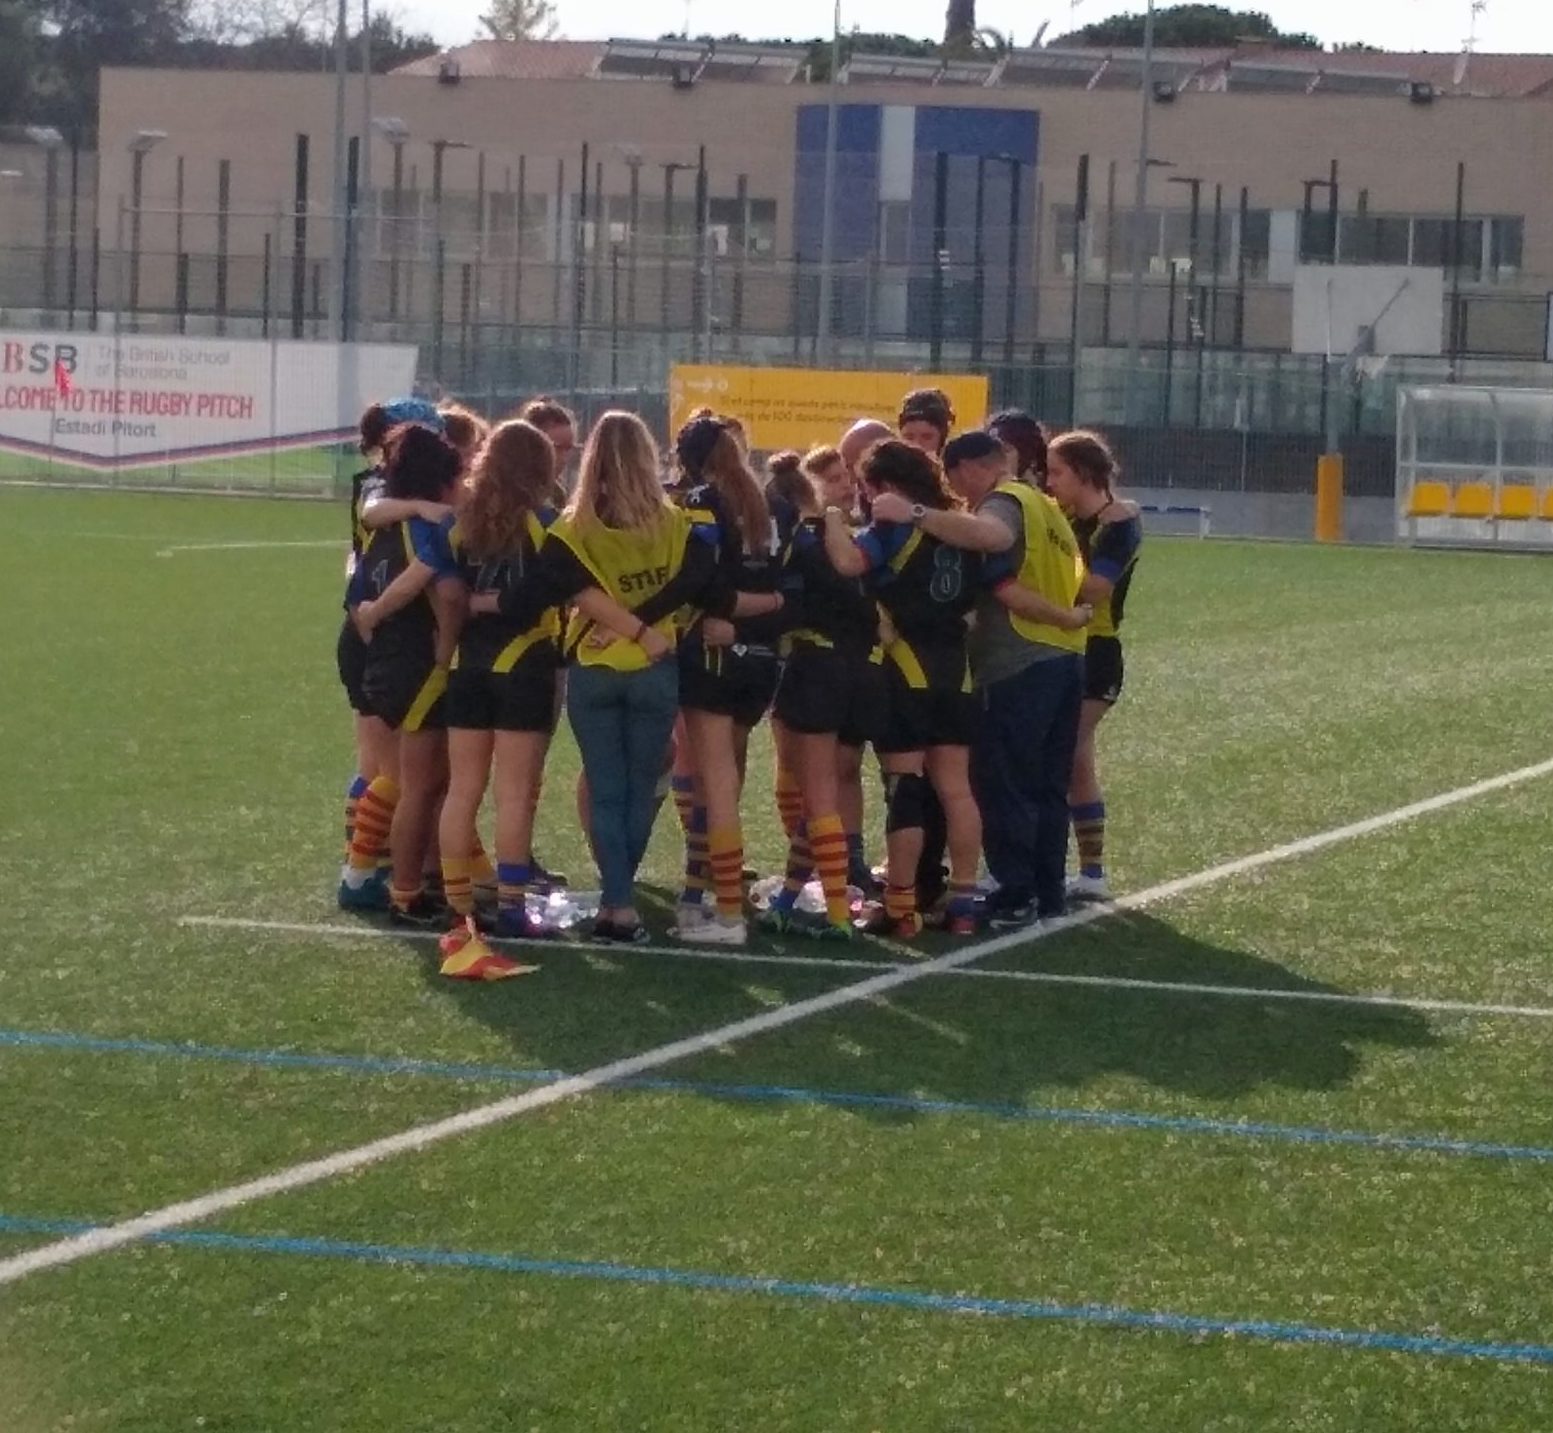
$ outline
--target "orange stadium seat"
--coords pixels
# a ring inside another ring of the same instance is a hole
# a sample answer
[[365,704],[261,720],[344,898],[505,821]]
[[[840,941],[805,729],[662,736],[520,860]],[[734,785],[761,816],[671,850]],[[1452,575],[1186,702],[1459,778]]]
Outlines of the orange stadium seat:
[[1486,520],[1493,516],[1494,508],[1494,492],[1491,484],[1479,481],[1465,483],[1456,488],[1452,496],[1451,515],[1459,519]]
[[1500,489],[1495,516],[1502,520],[1513,521],[1530,521],[1537,513],[1537,490],[1533,486],[1521,484],[1505,485]]
[[1409,517],[1416,518],[1443,517],[1449,509],[1450,491],[1446,483],[1434,481],[1423,481],[1415,484],[1412,490],[1407,511]]

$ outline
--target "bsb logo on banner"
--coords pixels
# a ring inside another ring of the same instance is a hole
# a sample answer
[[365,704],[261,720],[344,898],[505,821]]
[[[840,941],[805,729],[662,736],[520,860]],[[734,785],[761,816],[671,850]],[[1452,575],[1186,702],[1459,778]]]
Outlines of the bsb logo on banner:
[[413,346],[191,339],[154,336],[0,332],[0,449],[35,455],[51,454],[63,461],[108,470],[315,445],[351,436],[361,411],[371,403],[412,390],[417,352]]

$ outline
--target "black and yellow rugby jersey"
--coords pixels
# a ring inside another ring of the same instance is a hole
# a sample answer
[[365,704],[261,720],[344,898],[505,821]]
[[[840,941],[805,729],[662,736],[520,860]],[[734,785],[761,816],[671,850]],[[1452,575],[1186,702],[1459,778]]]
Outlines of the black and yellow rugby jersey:
[[363,525],[363,512],[368,504],[383,495],[386,481],[381,466],[362,470],[352,476],[350,503],[352,552],[358,560],[371,540],[372,532]]
[[1092,636],[1115,636],[1122,622],[1125,604],[1141,549],[1143,534],[1141,517],[1130,512],[1118,520],[1110,522],[1102,521],[1104,510],[1091,518],[1073,520],[1072,525],[1087,571],[1114,584],[1109,599],[1095,603],[1093,619],[1087,631]]
[[364,469],[351,477],[350,514],[351,526],[350,535],[351,549],[346,568],[347,579],[345,601],[347,607],[364,600],[365,595],[358,589],[357,578],[362,556],[372,537],[372,532],[364,526],[362,515],[368,503],[382,495],[385,484],[382,468]]
[[[418,560],[435,571],[434,581],[459,574],[455,552],[454,519],[450,516],[436,524],[415,518],[375,530],[358,564],[354,586],[358,601],[370,600],[382,596],[396,578]],[[405,647],[422,648],[435,645],[436,619],[428,591],[423,591],[411,602],[385,619],[375,630],[370,647],[380,654],[386,649]]]
[[871,654],[878,643],[879,627],[876,602],[862,579],[839,575],[826,553],[822,519],[806,519],[799,523],[794,535],[790,560],[791,569],[801,581],[801,597],[790,619],[790,640],[855,653]]
[[539,571],[538,553],[557,514],[548,505],[527,515],[523,536],[514,551],[492,559],[477,559],[464,546],[457,524],[452,535],[460,574],[471,595],[495,594],[499,605],[495,613],[471,613],[463,626],[453,666],[507,673],[529,652],[546,647],[555,648],[560,634],[560,615],[549,585]]
[[983,578],[981,555],[950,546],[907,523],[873,523],[858,534],[855,543],[869,561],[868,582],[898,635],[914,642],[963,645],[966,637],[966,616],[974,609]]
[[[709,616],[729,617],[739,593],[771,594],[781,589],[800,518],[796,509],[782,498],[767,493],[766,498],[769,527],[763,545],[753,553],[745,552],[738,524],[716,487],[707,482],[687,489],[679,499],[692,523],[693,535],[710,543],[717,554],[717,580],[704,605]],[[790,622],[784,607],[773,613],[735,620],[736,641],[747,646],[775,648]]]

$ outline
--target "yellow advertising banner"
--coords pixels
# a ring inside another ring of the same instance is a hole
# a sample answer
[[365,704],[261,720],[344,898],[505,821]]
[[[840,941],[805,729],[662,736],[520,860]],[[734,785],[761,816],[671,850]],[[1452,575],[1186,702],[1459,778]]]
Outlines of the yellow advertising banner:
[[834,444],[857,419],[874,418],[893,424],[904,394],[916,388],[937,387],[948,393],[955,412],[957,430],[979,427],[987,416],[988,388],[986,376],[725,366],[675,365],[671,367],[669,388],[670,438],[698,408],[707,407],[723,415],[739,418],[745,424],[752,447],[766,452],[792,448],[802,451],[816,444]]

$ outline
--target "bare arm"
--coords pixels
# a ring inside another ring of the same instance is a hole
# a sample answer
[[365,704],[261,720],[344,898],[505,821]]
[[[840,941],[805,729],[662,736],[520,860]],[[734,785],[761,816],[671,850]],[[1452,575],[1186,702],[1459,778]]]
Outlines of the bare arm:
[[574,601],[577,610],[598,626],[625,640],[639,642],[653,662],[659,660],[673,649],[668,639],[599,588],[590,587],[577,594]]
[[1017,616],[1054,626],[1062,630],[1073,631],[1087,626],[1092,616],[1092,609],[1086,601],[1072,608],[1061,606],[1018,584],[1014,579],[1010,578],[995,588],[994,595],[1003,606]]
[[1085,603],[1093,605],[1108,600],[1113,593],[1115,584],[1109,579],[1091,572],[1086,572],[1079,589],[1079,598]]
[[369,639],[376,627],[389,617],[405,608],[424,592],[435,576],[435,569],[416,558],[399,574],[385,591],[376,598],[360,604],[351,610],[353,620],[363,639]]
[[474,594],[469,598],[468,611],[471,616],[496,614],[500,608],[500,599],[498,594],[494,592],[483,592]]
[[375,530],[414,518],[419,518],[434,524],[440,523],[452,510],[449,506],[430,502],[379,497],[363,505],[360,517],[362,525],[370,530]]
[[461,580],[456,577],[443,577],[437,581],[431,592],[431,601],[436,621],[435,661],[439,667],[448,668],[456,651],[466,612],[466,591]]
[[[827,508],[823,526],[826,555],[831,564],[840,575],[847,577],[862,576],[869,566],[866,557],[856,546],[845,516],[838,507]],[[910,521],[909,504],[905,520]]]
[[[927,534],[951,546],[970,551],[992,554],[1007,552],[1014,544],[1016,535],[1004,524],[992,518],[950,510],[927,509],[916,524]],[[896,493],[883,493],[873,502],[872,513],[877,520],[912,523],[912,505]]]

